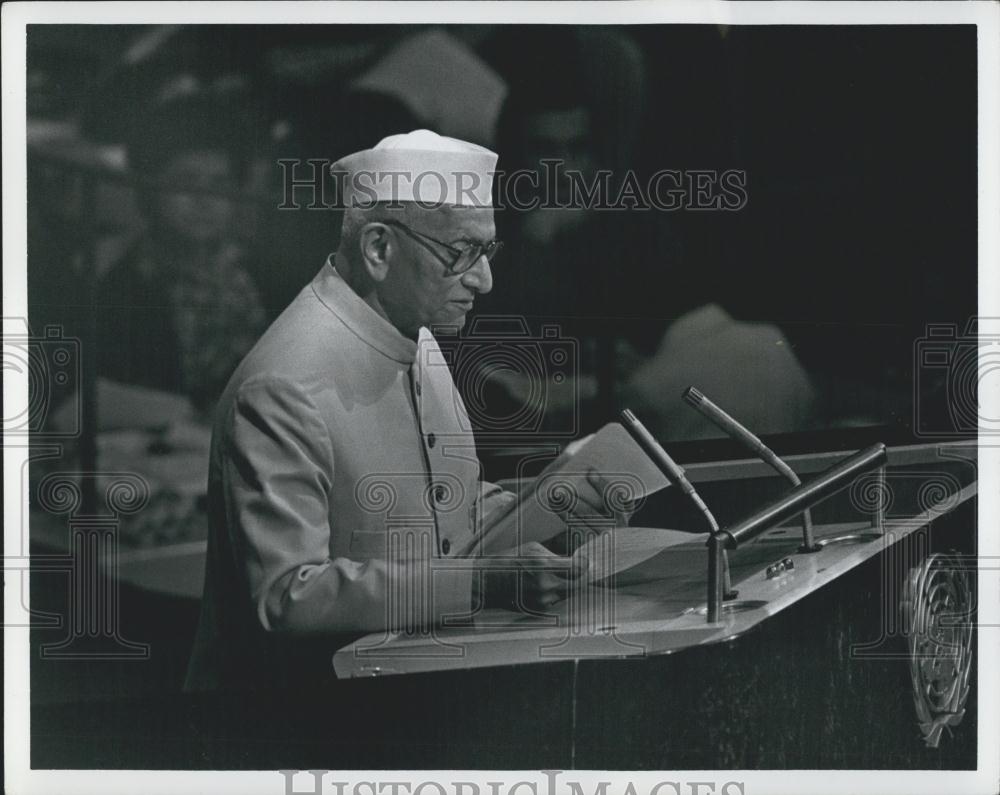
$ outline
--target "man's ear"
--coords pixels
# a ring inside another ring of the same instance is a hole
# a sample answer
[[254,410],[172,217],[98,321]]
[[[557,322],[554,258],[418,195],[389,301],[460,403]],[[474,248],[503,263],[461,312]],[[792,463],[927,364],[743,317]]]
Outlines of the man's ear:
[[394,243],[386,225],[376,222],[372,222],[367,224],[362,228],[359,241],[361,257],[366,272],[374,282],[382,282],[387,277],[389,269],[389,259],[393,252]]

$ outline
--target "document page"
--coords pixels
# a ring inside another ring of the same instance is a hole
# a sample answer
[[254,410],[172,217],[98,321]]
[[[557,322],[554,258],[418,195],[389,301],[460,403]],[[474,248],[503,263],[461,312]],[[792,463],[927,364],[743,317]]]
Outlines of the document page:
[[[619,422],[608,424],[576,448],[571,448],[558,457],[521,493],[521,497],[487,526],[472,544],[483,554],[497,554],[513,550],[530,541],[546,542],[565,528],[562,512],[572,509],[578,502],[576,495],[592,488],[587,480],[587,472],[596,472],[607,481],[604,497],[606,505],[618,505],[650,495],[670,484],[667,478],[648,457]],[[606,522],[607,518],[594,515],[594,522]]]

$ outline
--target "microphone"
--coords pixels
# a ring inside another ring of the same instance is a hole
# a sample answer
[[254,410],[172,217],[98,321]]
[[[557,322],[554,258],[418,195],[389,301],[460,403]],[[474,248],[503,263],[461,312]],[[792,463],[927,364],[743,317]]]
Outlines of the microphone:
[[630,410],[625,409],[621,414],[623,425],[644,452],[664,474],[670,482],[680,488],[683,493],[691,499],[706,518],[713,532],[718,532],[720,528],[714,516],[686,477],[684,471],[667,453],[645,427]]
[[[620,416],[624,427],[644,452],[664,474],[670,482],[676,486],[691,500],[706,519],[713,535],[720,532],[720,526],[711,511],[686,477],[684,471],[668,454],[630,409],[624,409]],[[727,556],[723,558],[724,568],[724,598],[733,600],[739,593],[732,590]]]
[[[801,485],[801,480],[790,467],[755,435],[696,388],[691,386],[683,394],[683,399],[733,439],[741,443],[795,486]],[[821,548],[813,542],[813,528],[810,511],[806,509],[803,513],[804,542],[799,552],[814,552]]]

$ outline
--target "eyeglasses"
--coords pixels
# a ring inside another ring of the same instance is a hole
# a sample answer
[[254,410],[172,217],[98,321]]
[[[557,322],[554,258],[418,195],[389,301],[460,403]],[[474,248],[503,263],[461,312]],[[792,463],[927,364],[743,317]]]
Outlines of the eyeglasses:
[[[453,276],[467,272],[484,256],[490,264],[502,246],[502,242],[495,239],[487,242],[471,241],[466,241],[467,245],[460,248],[417,231],[398,221],[386,220],[381,223],[400,229],[405,232],[413,239],[431,252]],[[454,256],[450,262],[426,241],[431,242],[444,249]]]

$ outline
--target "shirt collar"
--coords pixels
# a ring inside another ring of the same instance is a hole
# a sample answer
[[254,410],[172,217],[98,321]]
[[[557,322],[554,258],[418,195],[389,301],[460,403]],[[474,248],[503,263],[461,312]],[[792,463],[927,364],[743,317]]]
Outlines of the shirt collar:
[[389,358],[404,364],[412,364],[416,357],[417,343],[404,335],[362,299],[347,283],[334,266],[334,255],[331,254],[323,267],[312,282],[312,289],[320,301],[335,315],[361,340]]

